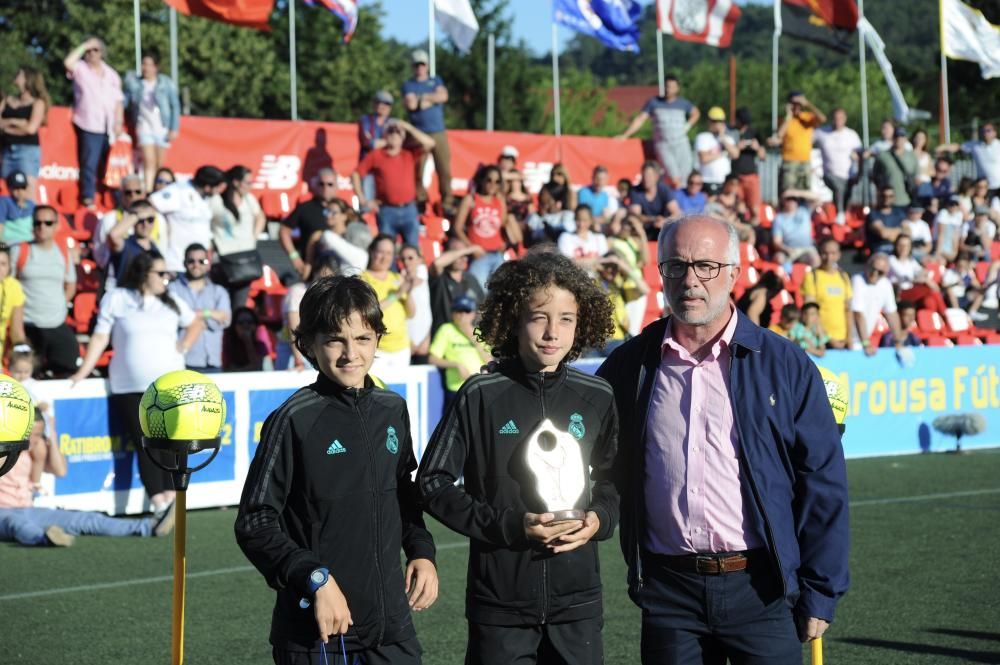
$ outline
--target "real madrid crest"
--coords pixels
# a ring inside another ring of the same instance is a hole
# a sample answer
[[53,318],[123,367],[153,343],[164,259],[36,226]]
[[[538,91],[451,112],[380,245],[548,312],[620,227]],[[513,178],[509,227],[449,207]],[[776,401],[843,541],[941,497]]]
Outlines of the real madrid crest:
[[391,453],[395,455],[398,451],[399,446],[395,428],[390,425],[387,429],[386,449]]
[[582,439],[586,432],[586,429],[584,425],[582,416],[578,413],[573,413],[570,417],[570,422],[568,428],[568,430],[578,441]]

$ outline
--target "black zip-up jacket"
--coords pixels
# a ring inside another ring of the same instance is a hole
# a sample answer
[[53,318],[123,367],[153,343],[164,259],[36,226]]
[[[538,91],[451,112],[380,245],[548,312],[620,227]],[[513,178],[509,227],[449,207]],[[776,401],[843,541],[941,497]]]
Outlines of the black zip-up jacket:
[[271,644],[291,651],[310,647],[319,637],[313,608],[299,609],[300,598],[309,597],[308,576],[315,568],[326,567],[346,597],[353,623],[345,638],[349,648],[366,648],[403,641],[414,636],[399,555],[401,546],[408,560],[420,558],[435,560],[434,542],[423,521],[419,500],[411,475],[415,467],[406,405],[400,395],[374,387],[369,378],[362,389],[344,389],[321,374],[316,382],[296,392],[267,418],[246,481],[235,527],[236,539],[246,556],[278,593],[272,619]]
[[[611,388],[604,380],[564,366],[552,373],[527,373],[519,360],[502,362],[497,373],[470,377],[458,392],[453,405],[438,426],[422,458],[417,480],[426,510],[450,528],[471,538],[465,615],[470,621],[491,625],[534,625],[599,617],[603,613],[597,541],[613,535],[618,519],[618,494],[610,476],[616,449],[618,422]],[[542,513],[546,511],[534,488],[534,476],[527,466],[524,449],[530,436],[544,418],[578,438],[584,463],[590,465],[593,484],[573,507],[596,512],[601,526],[592,541],[575,550],[553,555],[542,546],[527,539],[522,520],[525,512]],[[464,489],[453,484],[464,474]]]

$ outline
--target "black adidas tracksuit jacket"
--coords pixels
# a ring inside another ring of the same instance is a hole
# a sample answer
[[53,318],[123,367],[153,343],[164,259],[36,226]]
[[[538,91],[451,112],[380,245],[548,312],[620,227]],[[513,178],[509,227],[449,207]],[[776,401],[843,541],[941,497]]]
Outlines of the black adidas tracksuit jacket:
[[237,541],[247,557],[278,593],[272,619],[270,642],[279,649],[296,650],[314,646],[319,636],[312,608],[300,609],[299,600],[308,596],[308,576],[313,570],[326,566],[346,597],[354,624],[345,637],[348,649],[371,648],[415,637],[399,557],[401,546],[409,560],[419,558],[434,559],[435,547],[423,520],[411,474],[415,467],[406,405],[400,395],[374,387],[368,378],[364,389],[344,389],[321,374],[316,382],[298,391],[267,418],[246,481],[235,527]]
[[[501,626],[534,625],[578,620],[602,616],[601,585],[597,541],[611,537],[618,521],[618,495],[610,476],[616,449],[618,423],[611,388],[604,380],[565,366],[553,373],[527,373],[519,360],[501,362],[498,373],[472,376],[457,393],[455,401],[435,431],[421,461],[417,482],[427,511],[449,527],[471,538],[465,615],[472,622]],[[597,512],[601,526],[592,541],[574,551],[554,555],[526,538],[523,525],[524,512],[545,513],[524,457],[526,441],[544,418],[578,438],[584,462],[590,465],[593,484],[574,507]],[[464,489],[453,485],[464,474]]]

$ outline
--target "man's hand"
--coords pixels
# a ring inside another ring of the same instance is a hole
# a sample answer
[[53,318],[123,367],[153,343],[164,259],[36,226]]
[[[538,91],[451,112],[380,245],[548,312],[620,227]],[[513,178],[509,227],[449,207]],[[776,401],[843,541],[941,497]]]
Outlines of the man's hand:
[[320,638],[322,642],[327,643],[329,635],[344,635],[353,623],[346,599],[333,578],[331,576],[326,583],[316,591],[313,606]]
[[547,525],[555,516],[550,513],[539,514],[525,513],[523,521],[526,537],[531,540],[547,545],[554,543],[562,536],[581,529],[585,525],[585,520],[571,520],[551,525]]
[[430,607],[436,600],[438,596],[439,583],[435,565],[428,559],[414,559],[408,563],[405,573],[405,583],[410,607],[417,612]]
[[813,617],[806,618],[796,615],[795,620],[800,641],[804,643],[809,642],[822,637],[829,626],[828,621]]
[[567,552],[578,548],[589,542],[600,528],[600,520],[597,514],[593,511],[588,511],[580,529],[569,533],[561,537],[549,546],[553,553],[558,553]]

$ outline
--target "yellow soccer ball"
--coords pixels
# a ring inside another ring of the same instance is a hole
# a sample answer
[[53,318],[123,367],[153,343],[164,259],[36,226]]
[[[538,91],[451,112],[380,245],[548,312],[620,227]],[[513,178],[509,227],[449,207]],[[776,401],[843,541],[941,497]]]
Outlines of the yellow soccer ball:
[[826,368],[819,365],[818,368],[822,377],[828,399],[834,415],[837,425],[843,425],[848,412],[849,404],[849,394],[847,382],[841,380],[839,376]]
[[140,402],[139,415],[142,431],[148,439],[193,440],[211,440],[219,437],[225,421],[226,409],[222,393],[214,382],[203,374],[188,370],[179,370],[162,375],[148,387]]
[[29,395],[23,386],[10,376],[0,374],[0,442],[21,442],[29,439],[34,421],[34,406]]

